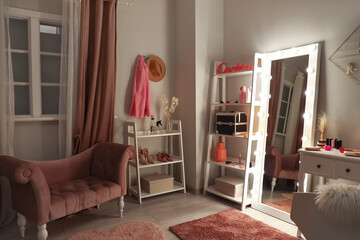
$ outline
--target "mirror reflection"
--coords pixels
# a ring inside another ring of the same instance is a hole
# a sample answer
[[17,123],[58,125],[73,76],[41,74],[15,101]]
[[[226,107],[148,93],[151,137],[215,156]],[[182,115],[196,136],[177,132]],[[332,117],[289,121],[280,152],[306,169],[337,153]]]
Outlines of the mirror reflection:
[[271,74],[272,78],[270,86],[269,113],[267,128],[266,149],[263,184],[262,199],[262,203],[289,213],[291,209],[292,193],[297,190],[297,184],[299,165],[299,159],[300,155],[297,151],[302,145],[303,126],[304,120],[303,116],[305,108],[305,94],[307,79],[308,55],[277,60],[271,62]]

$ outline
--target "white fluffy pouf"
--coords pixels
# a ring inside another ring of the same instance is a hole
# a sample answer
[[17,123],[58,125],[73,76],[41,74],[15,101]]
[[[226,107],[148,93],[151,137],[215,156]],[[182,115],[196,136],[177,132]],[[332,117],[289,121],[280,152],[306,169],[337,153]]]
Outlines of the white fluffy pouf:
[[315,203],[320,211],[327,217],[336,222],[341,223],[360,222],[360,186],[349,185],[341,184],[329,184],[318,187],[318,196],[314,199],[316,199]]

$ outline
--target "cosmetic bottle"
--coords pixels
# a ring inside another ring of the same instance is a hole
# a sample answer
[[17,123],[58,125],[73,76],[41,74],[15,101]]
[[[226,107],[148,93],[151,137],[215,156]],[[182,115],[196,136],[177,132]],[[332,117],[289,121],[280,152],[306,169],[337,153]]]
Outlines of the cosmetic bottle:
[[239,96],[239,103],[242,103],[242,87],[240,87]]
[[246,86],[241,86],[239,96],[239,103],[246,103]]
[[251,96],[252,90],[250,86],[247,90],[246,99],[246,103],[250,103],[251,101]]

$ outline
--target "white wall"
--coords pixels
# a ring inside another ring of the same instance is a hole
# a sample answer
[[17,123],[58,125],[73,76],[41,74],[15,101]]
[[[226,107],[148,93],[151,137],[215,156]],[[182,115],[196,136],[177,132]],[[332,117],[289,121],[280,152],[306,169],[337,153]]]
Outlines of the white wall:
[[253,61],[254,52],[268,52],[316,42],[322,42],[322,51],[318,111],[324,110],[329,116],[328,137],[343,139],[343,145],[350,147],[360,147],[360,127],[358,123],[360,118],[360,87],[332,64],[328,59],[333,53],[360,23],[360,1],[356,0],[339,1],[335,0],[299,1],[275,0],[271,1],[249,0],[225,0],[224,5],[224,53],[226,61],[245,61],[250,65]]

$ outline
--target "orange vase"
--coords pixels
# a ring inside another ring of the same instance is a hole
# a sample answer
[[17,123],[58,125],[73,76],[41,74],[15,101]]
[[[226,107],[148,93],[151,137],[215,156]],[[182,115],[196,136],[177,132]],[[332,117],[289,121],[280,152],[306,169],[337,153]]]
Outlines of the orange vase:
[[214,158],[216,162],[222,162],[226,161],[227,151],[225,147],[224,146],[224,142],[218,142],[217,145],[216,149],[215,147]]

